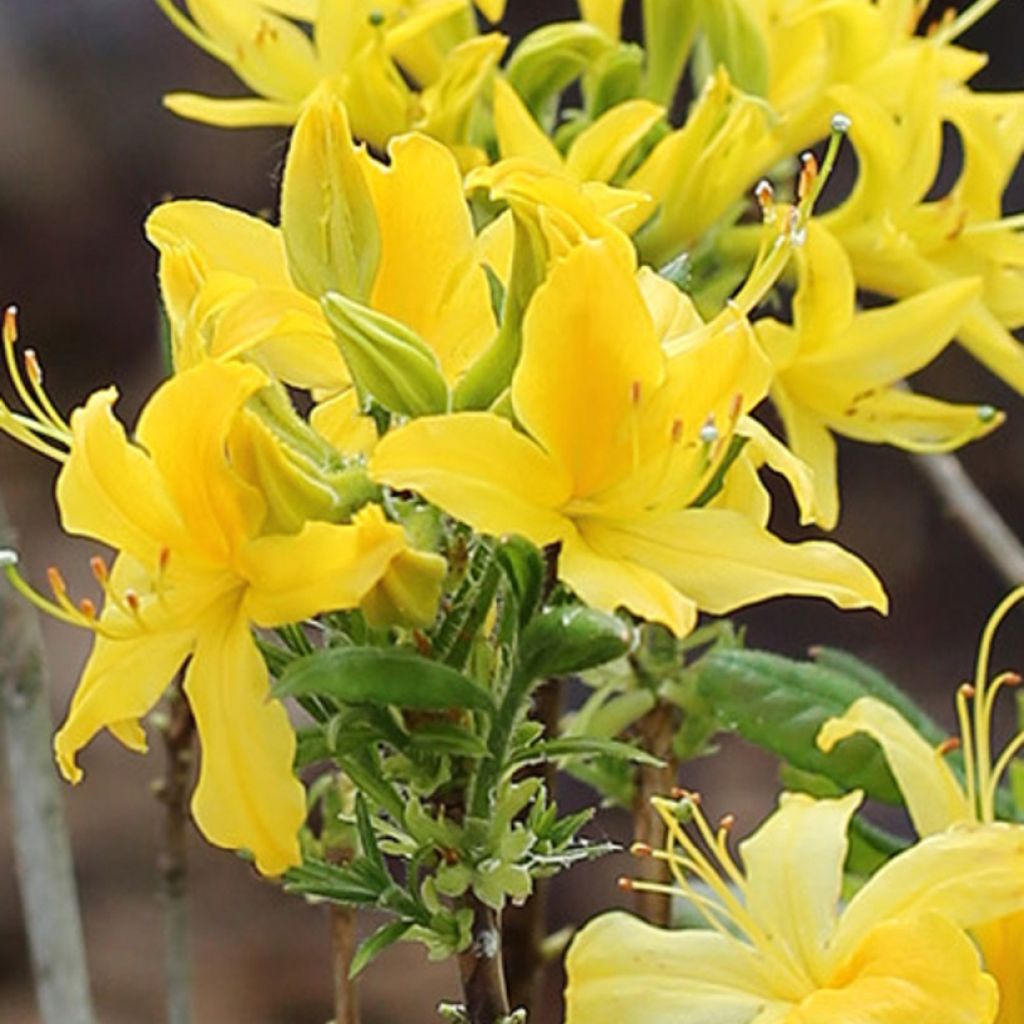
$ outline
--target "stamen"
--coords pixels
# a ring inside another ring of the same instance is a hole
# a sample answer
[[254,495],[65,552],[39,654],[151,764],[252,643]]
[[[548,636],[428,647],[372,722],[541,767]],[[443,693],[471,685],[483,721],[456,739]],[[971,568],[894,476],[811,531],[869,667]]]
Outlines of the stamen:
[[937,745],[935,749],[937,754],[940,758],[960,749],[961,745],[961,740],[957,737],[950,737]]
[[819,173],[819,168],[817,160],[813,153],[809,151],[801,154],[801,168],[798,181],[797,192],[798,199],[802,203],[808,198]]
[[34,349],[27,349],[23,357],[27,374],[35,397],[46,414],[46,419],[58,432],[69,439],[71,435],[70,426],[59,412],[46,392],[43,386],[43,370]]
[[966,9],[959,17],[954,17],[955,11],[951,8],[946,11],[941,24],[930,37],[934,42],[941,45],[950,43],[970,28],[989,13],[1001,0],[977,0],[974,4]]
[[977,817],[977,786],[975,753],[970,711],[967,703],[977,695],[975,689],[970,683],[964,683],[956,690],[956,709],[964,753],[965,778],[968,804],[973,816]]

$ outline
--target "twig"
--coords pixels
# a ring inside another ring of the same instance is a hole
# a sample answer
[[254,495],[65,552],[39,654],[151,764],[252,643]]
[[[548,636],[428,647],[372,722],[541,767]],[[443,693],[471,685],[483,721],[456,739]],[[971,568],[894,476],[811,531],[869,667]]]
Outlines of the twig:
[[165,750],[165,775],[155,790],[165,809],[161,849],[158,861],[161,900],[164,913],[164,957],[167,1017],[168,1024],[190,1024],[192,1017],[192,985],[191,952],[187,891],[187,840],[189,819],[188,798],[193,765],[195,722],[178,677],[169,696],[169,717],[161,729]]
[[[637,770],[633,811],[635,841],[657,849],[663,845],[663,825],[651,802],[651,797],[668,795],[677,782],[678,762],[671,749],[678,725],[675,709],[660,700],[634,727],[641,741],[642,748],[663,761],[662,766],[640,765]],[[667,926],[671,918],[671,903],[666,897],[658,894],[638,891],[636,895],[636,909],[638,914],[652,924]],[[666,863],[652,857],[644,857],[637,862],[640,874],[645,880],[666,883],[671,879]]]
[[961,524],[967,533],[1008,585],[1015,586],[1024,582],[1024,546],[965,470],[957,457],[951,454],[922,454],[912,457],[925,477],[945,502],[950,512]]
[[[36,614],[4,584],[0,582],[0,710],[12,805],[12,841],[40,1012],[43,1024],[93,1024],[94,1018],[69,840],[51,752],[52,723],[46,695],[42,639]],[[15,540],[0,502],[0,547],[13,548]]]
[[501,927],[498,913],[471,894],[467,898],[467,905],[473,910],[472,939],[470,947],[458,956],[458,960],[465,1001],[465,1011],[469,1024],[500,1024],[508,1018],[510,1011],[502,964]]
[[332,903],[329,908],[331,933],[332,971],[334,995],[334,1024],[359,1024],[360,1019],[357,981],[349,974],[357,946],[357,912],[355,908]]

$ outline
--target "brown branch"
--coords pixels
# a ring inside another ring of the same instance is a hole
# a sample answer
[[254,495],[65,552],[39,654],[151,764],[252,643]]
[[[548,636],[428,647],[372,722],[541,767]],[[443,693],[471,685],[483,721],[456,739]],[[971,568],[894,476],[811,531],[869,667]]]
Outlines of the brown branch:
[[355,908],[334,904],[329,907],[332,959],[332,971],[334,998],[334,1024],[359,1024],[360,1017],[357,980],[351,977],[350,970],[358,943],[357,925],[358,913]]
[[169,716],[161,728],[165,751],[165,776],[155,787],[156,794],[164,806],[161,849],[158,858],[159,890],[164,912],[164,958],[167,1014],[168,1024],[190,1024],[192,1017],[192,978],[187,886],[188,881],[187,840],[189,821],[188,801],[194,762],[195,722],[178,677],[167,700]]
[[473,910],[472,939],[471,946],[457,957],[465,1002],[465,1011],[469,1024],[502,1024],[510,1014],[502,963],[501,927],[498,913],[471,894],[467,898],[467,905]]
[[[665,702],[659,701],[634,727],[643,749],[664,762],[661,766],[642,765],[637,768],[633,813],[635,842],[659,849],[663,844],[663,825],[651,803],[651,797],[668,795],[677,783],[678,762],[673,753],[673,740],[678,727],[677,712]],[[636,892],[635,905],[637,913],[652,924],[666,926],[670,923],[671,905],[668,898],[656,893]],[[645,856],[637,861],[639,875],[645,880],[666,884],[670,879],[668,868],[664,861]]]

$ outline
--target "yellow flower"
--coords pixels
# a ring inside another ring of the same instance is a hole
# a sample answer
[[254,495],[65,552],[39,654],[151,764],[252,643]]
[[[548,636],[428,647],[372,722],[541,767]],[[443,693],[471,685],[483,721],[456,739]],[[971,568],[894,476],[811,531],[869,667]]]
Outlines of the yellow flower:
[[[227,65],[258,97],[222,99],[177,92],[166,97],[166,105],[181,116],[224,127],[294,124],[308,98],[321,82],[330,82],[348,106],[356,134],[381,150],[392,135],[419,127],[455,148],[468,144],[470,115],[486,80],[504,52],[507,40],[496,33],[478,37],[469,0],[347,0],[343,3],[309,0],[185,0],[189,17],[171,0],[156,2],[180,31],[207,53]],[[493,22],[503,16],[504,0],[478,0],[476,6]]]
[[75,783],[82,777],[75,755],[104,727],[133,750],[146,750],[146,737],[139,723],[186,661],[184,689],[195,716],[202,749],[200,773],[192,804],[195,820],[208,839],[217,845],[251,850],[262,873],[277,874],[299,861],[297,833],[305,815],[304,792],[292,769],[296,740],[282,704],[268,700],[268,673],[250,630],[296,622],[325,610],[356,608],[408,550],[402,527],[386,523],[379,507],[369,505],[347,525],[309,521],[290,534],[266,532],[267,499],[233,466],[230,441],[245,402],[268,381],[255,366],[207,361],[170,379],[150,398],[139,420],[136,443],[130,442],[112,412],[114,388],[96,393],[71,417],[70,454],[57,481],[57,498],[65,530],[100,541],[119,552],[110,573],[97,558],[93,567],[107,597],[99,617],[88,601],[75,608],[56,573],[52,574],[57,606],[30,595],[64,620],[93,629],[97,638],[54,748],[63,774]]
[[[863,732],[878,743],[901,790],[914,827],[921,837],[964,833],[976,835],[1011,832],[1024,838],[1024,826],[997,822],[997,797],[1000,781],[1024,745],[1024,731],[1019,732],[993,761],[992,722],[996,698],[1005,686],[1020,683],[1020,677],[1007,671],[989,680],[990,652],[997,628],[1006,614],[1024,598],[1024,588],[1016,589],[1001,602],[986,625],[979,648],[974,683],[961,685],[955,694],[966,783],[962,784],[945,759],[953,742],[934,749],[894,707],[869,696],[856,701],[845,714],[825,723],[818,736],[818,745],[827,752],[849,736]],[[1024,1018],[1024,988],[1021,981],[1021,964],[1024,960],[1024,913],[1015,912],[987,922],[974,933],[983,952],[986,968],[998,980],[1001,994],[998,1024],[1014,1024]]]
[[[958,340],[978,359],[1018,391],[1024,391],[1024,349],[1010,331],[1024,324],[1024,240],[1020,233],[1022,216],[1002,218],[1002,199],[1024,149],[1024,94],[977,94],[944,81],[936,54],[927,48],[907,71],[912,83],[903,106],[894,111],[859,90],[835,91],[836,101],[853,119],[852,137],[861,167],[852,196],[824,220],[848,252],[859,286],[887,295],[905,298],[947,282],[978,276],[984,291],[957,331]],[[962,170],[947,194],[938,199],[927,199],[941,168],[943,125],[948,120],[958,131],[964,152]]]
[[757,322],[755,330],[776,371],[770,393],[785,425],[789,445],[813,470],[819,524],[831,529],[836,524],[839,508],[834,433],[871,443],[886,443],[912,451],[942,451],[956,448],[993,430],[1004,417],[987,406],[955,405],[912,394],[900,386],[903,379],[930,363],[951,339],[980,294],[980,282],[970,278],[954,280],[887,307],[864,312],[856,311],[856,286],[846,254],[829,231],[819,222],[811,221],[805,245],[795,251],[798,285],[793,304],[793,327],[769,318]]
[[[783,794],[777,811],[739,847],[743,869],[730,854],[728,822],[715,829],[705,820],[695,797],[682,802],[654,801],[668,830],[665,851],[650,851],[668,861],[679,889],[636,881],[631,887],[686,896],[702,914],[711,930],[664,931],[619,912],[602,916],[581,929],[567,955],[567,1024],[673,1024],[684,1021],[760,1024],[992,1024],[999,998],[993,979],[982,971],[976,949],[962,930],[1024,906],[1024,835],[1008,829],[985,832],[951,832],[926,839],[891,860],[839,911],[849,821],[862,799],[858,792],[838,800],[814,800],[803,794]],[[691,816],[700,842],[680,822]]]
[[484,262],[490,262],[493,233],[476,236],[456,160],[442,145],[418,133],[393,139],[385,165],[353,143],[344,108],[330,91],[320,91],[309,103],[294,132],[285,169],[280,229],[243,213],[208,202],[176,201],[157,207],[147,222],[147,235],[161,253],[161,285],[171,324],[177,366],[189,366],[201,358],[246,355],[286,382],[315,389],[321,398],[336,394],[349,386],[349,374],[319,300],[332,290],[410,328],[430,350],[446,383],[453,384],[492,340],[497,328]]
[[608,610],[621,606],[683,634],[693,627],[698,607],[719,614],[750,602],[785,593],[823,595],[841,606],[885,608],[886,600],[878,580],[858,559],[826,542],[787,545],[736,510],[694,507],[725,458],[738,416],[764,396],[768,372],[743,315],[732,315],[708,337],[677,338],[671,359],[663,353],[655,325],[633,273],[606,242],[584,242],[559,261],[533,298],[524,318],[522,355],[511,386],[511,402],[521,433],[508,421],[488,412],[421,418],[386,435],[370,460],[371,475],[385,484],[412,489],[480,531],[493,534],[518,533],[540,545],[560,543],[559,573],[584,602]]

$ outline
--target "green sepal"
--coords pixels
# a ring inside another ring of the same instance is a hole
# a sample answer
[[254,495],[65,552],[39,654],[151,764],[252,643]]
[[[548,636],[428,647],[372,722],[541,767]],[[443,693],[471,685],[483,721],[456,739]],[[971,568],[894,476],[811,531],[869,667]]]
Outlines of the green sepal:
[[495,550],[495,554],[515,596],[518,607],[520,627],[524,627],[533,616],[541,600],[545,578],[546,568],[542,554],[534,544],[520,536],[512,536],[499,543]]
[[636,98],[643,90],[644,70],[644,51],[634,43],[621,43],[602,59],[592,73],[584,77],[587,112],[590,119],[595,120],[607,111],[621,103]]
[[650,99],[670,108],[676,95],[684,68],[692,47],[698,22],[699,8],[696,2],[681,3],[677,0],[643,0],[644,41],[647,59],[644,93]]
[[720,65],[724,65],[734,83],[745,92],[760,97],[767,96],[770,80],[770,57],[765,39],[747,0],[696,0],[700,5],[700,19],[710,72]]
[[339,647],[319,650],[290,664],[273,688],[273,695],[278,698],[316,695],[332,698],[344,704],[365,704],[431,710],[467,708],[488,712],[494,708],[489,695],[459,672],[449,666],[425,659],[410,650],[397,648],[357,647]]
[[546,610],[532,620],[524,631],[520,643],[520,670],[532,679],[576,673],[594,667],[621,656],[629,651],[635,639],[634,629],[617,616],[584,606],[562,606]]
[[513,53],[506,68],[506,76],[538,121],[549,131],[553,128],[561,94],[572,82],[613,48],[616,44],[599,29],[585,22],[563,22],[543,26],[526,36]]
[[337,292],[331,292],[322,298],[322,306],[353,380],[362,395],[368,396],[391,412],[413,417],[446,412],[449,402],[448,389],[434,353],[416,333],[397,320],[352,300]]

